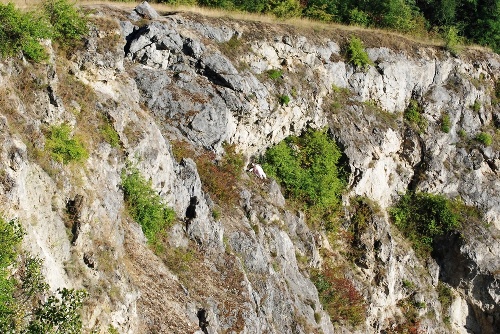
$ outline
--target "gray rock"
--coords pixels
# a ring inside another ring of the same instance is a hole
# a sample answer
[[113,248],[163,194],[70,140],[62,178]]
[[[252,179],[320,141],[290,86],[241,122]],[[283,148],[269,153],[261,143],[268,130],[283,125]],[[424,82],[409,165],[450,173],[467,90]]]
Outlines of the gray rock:
[[153,7],[151,7],[147,1],[143,1],[143,2],[136,7],[135,7],[134,11],[142,18],[150,19],[151,20],[155,20],[159,18],[160,17],[159,15]]

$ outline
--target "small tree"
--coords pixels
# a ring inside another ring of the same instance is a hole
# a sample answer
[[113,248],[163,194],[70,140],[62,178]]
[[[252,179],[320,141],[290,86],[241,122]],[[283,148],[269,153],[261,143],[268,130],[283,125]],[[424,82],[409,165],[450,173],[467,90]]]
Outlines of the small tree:
[[65,45],[72,43],[88,33],[87,19],[83,12],[77,8],[71,3],[66,0],[48,0],[43,3],[43,9],[54,31],[54,38],[62,44]]

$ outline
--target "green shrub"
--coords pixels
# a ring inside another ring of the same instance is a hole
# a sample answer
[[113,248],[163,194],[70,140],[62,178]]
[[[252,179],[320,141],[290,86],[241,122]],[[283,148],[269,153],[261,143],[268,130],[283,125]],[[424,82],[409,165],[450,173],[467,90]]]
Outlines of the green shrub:
[[152,189],[151,184],[142,176],[137,168],[127,164],[126,168],[123,169],[121,175],[121,185],[123,189],[127,209],[131,216],[140,226],[149,243],[154,246],[159,246],[160,237],[165,233],[166,228],[171,225],[175,217],[174,211],[164,204],[160,196]]
[[[299,137],[293,136],[287,138],[275,146],[266,151],[263,163],[263,168],[268,175],[275,178],[282,186],[286,197],[301,202],[312,218],[318,213],[324,218],[335,213],[340,205],[340,198],[345,184],[339,164],[341,153],[334,140],[325,131],[309,130]],[[327,219],[327,226],[331,219]]]
[[335,267],[329,263],[325,263],[322,269],[313,271],[311,275],[311,279],[315,285],[318,291],[319,299],[325,310],[329,315],[332,322],[337,323],[344,321],[355,327],[360,324],[366,319],[366,305],[363,297],[348,278],[343,277],[341,268]]
[[401,197],[396,205],[389,210],[391,216],[395,224],[412,243],[417,255],[424,257],[428,256],[431,252],[434,239],[444,234],[458,229],[461,225],[461,217],[459,213],[462,206],[459,202],[450,200],[440,195],[436,195],[425,193],[407,193]]
[[104,121],[106,122],[104,124],[100,126],[100,132],[104,138],[105,141],[111,145],[111,147],[115,148],[119,146],[120,144],[120,139],[119,135],[116,131],[112,124],[108,121]]
[[83,12],[77,8],[74,4],[69,2],[66,0],[48,0],[43,3],[43,10],[53,28],[53,37],[59,42],[64,45],[70,44],[81,38],[88,33],[87,19]]
[[295,17],[300,16],[302,9],[298,0],[268,0],[266,4],[266,11],[271,13],[277,17],[283,19]]
[[443,114],[441,121],[441,131],[445,133],[449,133],[451,125],[450,117],[449,114],[445,113],[446,114]]
[[407,121],[412,125],[416,127],[420,134],[426,131],[427,127],[427,120],[423,117],[422,112],[423,114],[423,109],[417,101],[412,99],[404,113],[404,117],[406,121]]
[[276,69],[272,69],[267,71],[268,77],[273,80],[277,80],[281,79],[281,78],[283,74],[282,70]]
[[[79,312],[82,306],[83,300],[88,294],[82,290],[64,289],[56,291],[62,298],[53,295],[47,296],[48,286],[41,271],[42,260],[29,254],[22,253],[19,248],[24,233],[16,220],[6,221],[0,217],[0,333],[65,333],[74,334],[81,333],[82,324]],[[48,298],[44,304],[39,303],[44,298]]]
[[279,97],[279,101],[282,106],[284,105],[288,105],[290,101],[290,97],[287,95],[280,95]]
[[490,146],[492,143],[492,136],[489,134],[484,132],[480,132],[480,133],[476,135],[475,140],[481,143],[486,146]]
[[355,37],[351,37],[347,49],[348,62],[353,64],[355,67],[360,68],[364,70],[368,69],[370,65],[373,65],[373,61],[369,57],[364,48],[363,42],[359,38]]
[[14,7],[12,3],[5,5],[0,3],[0,54],[4,57],[12,56],[21,51],[27,58],[36,61],[40,61],[46,59],[47,55],[44,49],[39,42],[40,39],[49,38],[52,36],[52,31],[48,22],[42,17],[40,17],[33,12],[24,13]]
[[460,129],[458,132],[458,136],[462,139],[465,139],[467,136],[467,134],[465,130],[464,129]]
[[349,24],[354,25],[362,26],[363,27],[367,27],[370,23],[370,19],[367,13],[357,8],[355,8],[349,11]]
[[475,112],[479,112],[481,107],[481,103],[477,100],[476,99],[474,103],[471,107],[471,109]]
[[83,145],[78,138],[71,138],[71,127],[65,123],[59,126],[52,126],[49,131],[48,137],[46,140],[46,147],[51,153],[52,158],[57,161],[66,164],[71,161],[80,162],[88,158],[88,153]]
[[458,34],[458,30],[455,26],[451,26],[449,27],[445,27],[444,30],[443,34],[443,38],[445,42],[445,48],[453,55],[457,57],[462,50],[463,37],[462,39]]

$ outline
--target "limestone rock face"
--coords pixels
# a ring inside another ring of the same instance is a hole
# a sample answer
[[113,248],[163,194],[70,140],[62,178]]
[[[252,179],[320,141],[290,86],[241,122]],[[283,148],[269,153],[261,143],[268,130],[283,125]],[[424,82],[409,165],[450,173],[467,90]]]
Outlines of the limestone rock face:
[[[44,273],[53,292],[60,287],[85,288],[92,296],[82,312],[85,331],[106,333],[111,325],[121,333],[385,333],[415,329],[428,333],[500,333],[500,195],[498,125],[500,106],[493,92],[500,79],[500,56],[470,49],[456,59],[439,48],[404,41],[409,47],[402,49],[366,31],[362,38],[381,42],[366,49],[375,65],[363,71],[352,66],[341,52],[350,34],[340,29],[322,32],[287,25],[204,17],[190,12],[161,14],[144,2],[131,13],[95,5],[91,20],[112,22],[104,29],[98,23],[92,28],[84,49],[77,51],[67,59],[53,51],[47,65],[9,60],[0,61],[1,104],[0,127],[0,213],[7,219],[17,217],[27,232],[22,247],[44,259]],[[206,158],[219,167],[232,146],[247,162],[290,135],[299,135],[308,128],[327,128],[343,150],[346,169],[350,171],[339,232],[351,237],[332,241],[321,227],[310,225],[304,213],[290,203],[274,180],[260,180],[245,171],[225,202],[219,200],[209,181],[221,176],[207,173]],[[389,218],[386,210],[407,190],[442,194],[478,208],[484,215],[484,224],[469,224],[459,233],[444,236],[429,259],[420,259]],[[139,225],[129,216],[121,187],[122,169],[133,164],[176,215],[176,220],[163,237],[161,250],[149,245]],[[363,296],[366,313],[360,325],[329,317],[313,280],[314,273],[328,261],[335,263],[344,281]],[[66,122],[90,150],[86,162],[65,165],[55,162],[45,146],[48,127]],[[73,244],[67,205],[77,195],[82,197],[80,234]],[[358,208],[349,201],[360,197],[370,203],[370,219],[361,227],[352,222]],[[410,104],[420,106],[421,125],[412,124],[402,116]],[[487,147],[473,138],[482,131],[493,135],[493,144]],[[107,125],[118,135],[118,145],[106,137]],[[446,304],[441,289],[444,283],[451,295]],[[19,86],[34,90],[27,95]]]

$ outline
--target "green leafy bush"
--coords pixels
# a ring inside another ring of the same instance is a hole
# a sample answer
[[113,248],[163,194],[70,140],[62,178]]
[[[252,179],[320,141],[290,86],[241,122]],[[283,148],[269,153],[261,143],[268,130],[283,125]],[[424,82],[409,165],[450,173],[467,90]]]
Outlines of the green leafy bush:
[[44,12],[53,28],[53,35],[55,39],[64,45],[70,44],[79,39],[88,33],[87,19],[83,12],[77,8],[74,4],[66,0],[47,0],[42,4]]
[[7,57],[12,56],[21,51],[27,58],[36,61],[40,61],[46,59],[47,55],[44,49],[39,42],[40,39],[49,38],[52,36],[52,30],[48,22],[43,18],[33,12],[24,13],[14,7],[12,3],[5,5],[0,3],[0,52],[3,57]]
[[364,70],[368,70],[369,66],[373,65],[373,61],[369,57],[364,48],[363,42],[357,37],[352,37],[349,42],[347,49],[348,61],[354,65],[355,67],[360,68]]
[[118,134],[113,126],[110,121],[105,121],[103,125],[100,126],[100,132],[104,138],[105,141],[115,148],[119,146],[120,144],[120,139],[119,134]]
[[484,132],[480,132],[480,133],[476,135],[475,139],[479,142],[486,146],[490,146],[492,143],[492,136],[489,134]]
[[64,124],[57,126],[53,126],[50,128],[48,136],[46,140],[46,147],[51,153],[52,158],[57,161],[66,164],[71,161],[80,162],[88,158],[88,153],[84,146],[78,138],[73,138],[71,135],[71,128],[68,124]]
[[154,246],[158,246],[159,239],[165,233],[165,229],[172,224],[175,217],[175,212],[166,205],[158,194],[152,189],[151,184],[142,176],[137,168],[128,164],[126,168],[122,170],[121,176],[122,186],[128,211],[132,217],[140,226],[149,243]]
[[281,78],[283,74],[282,70],[276,69],[272,69],[267,71],[268,77],[273,80],[277,80],[281,79]]
[[[16,220],[6,221],[0,217],[0,333],[45,333],[49,334],[62,333],[76,334],[81,332],[82,324],[79,312],[82,306],[83,300],[88,294],[83,290],[63,289],[57,291],[61,298],[54,295],[47,296],[48,286],[41,271],[42,260],[29,254],[21,252],[19,248],[24,233]],[[47,301],[43,304],[39,301],[47,297]]]
[[446,114],[443,114],[441,121],[441,131],[445,133],[449,133],[451,125],[450,117],[449,114],[445,113]]
[[458,34],[458,31],[456,27],[452,26],[444,27],[443,38],[445,42],[445,48],[453,55],[457,57],[462,50],[463,37],[462,39]]
[[367,27],[370,23],[370,19],[367,13],[361,10],[360,10],[356,7],[349,11],[349,24],[354,25],[362,26],[363,27]]
[[287,95],[280,95],[279,97],[279,101],[281,105],[288,105],[290,101],[290,97]]
[[[263,168],[268,175],[273,177],[281,184],[284,189],[285,196],[302,203],[309,214],[313,216],[317,214],[324,218],[329,216],[336,212],[340,204],[340,198],[346,182],[341,175],[342,171],[338,164],[342,153],[334,141],[325,131],[309,130],[299,137],[293,136],[289,137],[272,148],[268,149],[264,157]],[[327,227],[331,217],[326,221]]]
[[422,112],[423,114],[423,109],[417,101],[412,99],[404,113],[404,119],[417,128],[420,134],[421,133],[425,132],[427,128],[427,120],[423,117]]
[[457,229],[461,226],[460,216],[459,212],[462,206],[459,202],[450,200],[440,195],[435,195],[427,193],[407,193],[401,197],[396,205],[389,210],[391,216],[395,224],[412,243],[415,250],[418,255],[424,257],[430,254],[434,239],[444,234]]

